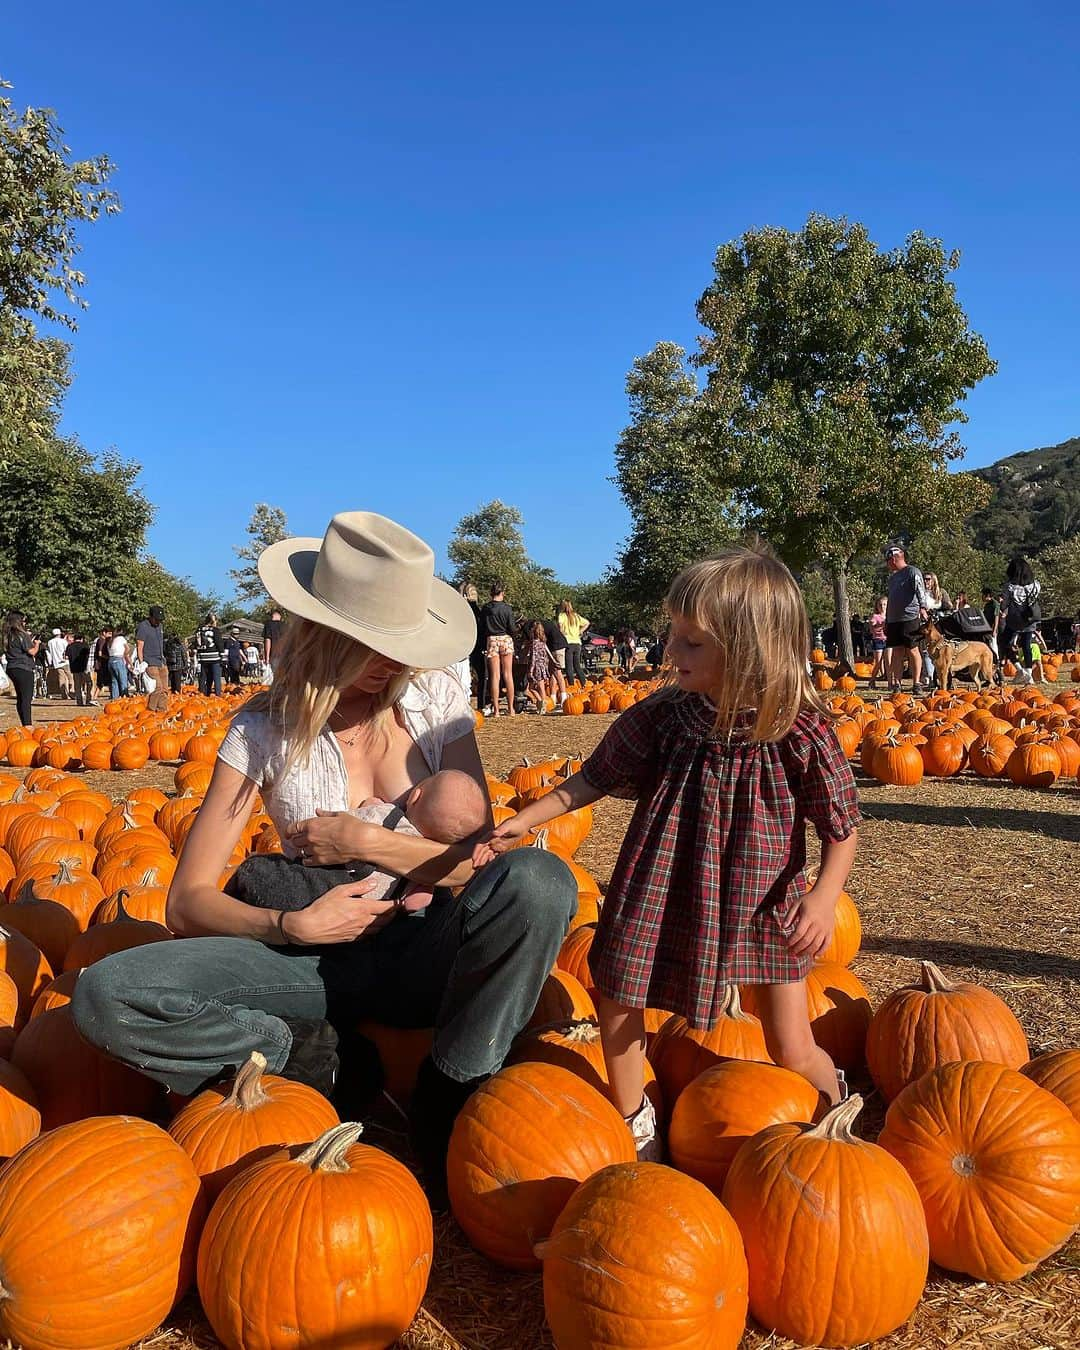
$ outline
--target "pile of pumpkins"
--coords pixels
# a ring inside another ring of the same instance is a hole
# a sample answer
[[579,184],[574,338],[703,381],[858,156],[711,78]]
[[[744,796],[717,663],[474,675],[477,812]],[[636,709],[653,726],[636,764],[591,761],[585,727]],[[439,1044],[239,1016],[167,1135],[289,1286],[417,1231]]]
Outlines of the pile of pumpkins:
[[[830,662],[821,648],[815,648],[811,653],[811,663],[815,688],[820,692],[837,691],[845,693],[853,692],[858,686],[859,680],[872,680],[875,666],[873,662],[854,662],[851,668],[854,674],[837,674],[837,667]],[[1055,683],[1058,679],[1063,665],[1067,663],[1071,666],[1070,677],[1073,682],[1080,682],[1080,653],[1069,651],[1064,653],[1044,654],[1041,661],[1041,673],[1038,666],[1033,671],[1033,677],[1037,683]],[[1001,669],[1005,679],[1014,679],[1019,671],[1013,662],[1006,660]]]
[[942,691],[921,699],[902,692],[874,704],[852,694],[830,698],[838,740],[849,759],[858,756],[864,772],[885,784],[912,786],[927,777],[950,778],[967,769],[982,777],[1007,779],[1027,788],[1048,788],[1063,780],[1075,779],[1080,769],[1080,692],[1065,688],[1051,698],[1035,685],[1018,689],[1007,687],[991,691]]
[[567,715],[622,713],[650,695],[663,682],[658,678],[652,678],[650,674],[635,675],[631,678],[621,677],[608,673],[597,681],[587,680],[582,684],[576,681],[567,684],[568,697],[563,705],[563,713]]

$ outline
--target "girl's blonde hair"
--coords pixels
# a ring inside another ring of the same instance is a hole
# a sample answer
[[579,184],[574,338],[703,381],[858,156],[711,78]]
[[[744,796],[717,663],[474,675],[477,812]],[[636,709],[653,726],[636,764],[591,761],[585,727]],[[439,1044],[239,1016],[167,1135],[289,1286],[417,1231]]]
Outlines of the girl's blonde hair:
[[[267,715],[281,731],[285,752],[284,775],[297,765],[306,764],[319,733],[336,708],[342,692],[351,687],[380,656],[359,641],[313,621],[293,617],[282,639],[280,654],[275,647],[274,679],[270,689],[252,699],[248,706]],[[374,737],[388,737],[392,709],[414,672],[405,670],[389,681],[383,691],[372,696],[372,713],[369,723]]]
[[560,608],[562,613],[566,615],[569,619],[573,620],[576,616],[572,602],[568,599],[564,599],[561,603]]
[[717,687],[711,694],[717,710],[716,734],[726,737],[742,727],[748,712],[756,715],[746,731],[751,741],[776,741],[786,736],[800,712],[807,708],[832,716],[812,684],[808,664],[812,633],[802,595],[790,571],[764,544],[758,544],[735,547],[688,567],[673,581],[665,601],[668,612],[696,624],[719,645],[721,656]]

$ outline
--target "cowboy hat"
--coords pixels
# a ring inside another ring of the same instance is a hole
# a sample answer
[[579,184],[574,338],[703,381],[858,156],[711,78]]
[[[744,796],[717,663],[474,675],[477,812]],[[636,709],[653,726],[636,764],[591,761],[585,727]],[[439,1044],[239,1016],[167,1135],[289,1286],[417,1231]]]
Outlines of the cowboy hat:
[[345,634],[385,656],[412,669],[438,669],[466,656],[475,644],[475,620],[467,602],[452,587],[434,577],[434,554],[425,542],[396,522],[372,512],[352,511],[336,514],[322,538],[294,537],[271,545],[258,557],[258,573],[271,597],[291,613]]

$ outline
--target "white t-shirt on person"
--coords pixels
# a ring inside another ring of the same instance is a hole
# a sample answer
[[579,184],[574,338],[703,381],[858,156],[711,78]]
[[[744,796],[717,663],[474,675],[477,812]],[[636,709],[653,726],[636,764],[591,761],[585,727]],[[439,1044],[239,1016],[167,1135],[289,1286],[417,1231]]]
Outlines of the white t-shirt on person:
[[122,635],[117,635],[110,641],[109,648],[109,658],[125,659],[128,645],[126,638]]
[[[219,758],[259,786],[266,810],[282,839],[297,823],[315,816],[317,810],[344,811],[350,810],[348,774],[339,743],[328,726],[324,726],[312,748],[308,764],[294,766],[286,777],[282,777],[286,755],[281,733],[265,713],[244,708],[237,713],[220,748]],[[419,748],[431,773],[441,770],[445,746],[474,731],[474,715],[456,678],[445,670],[417,673],[397,702],[406,731]],[[284,843],[285,854],[293,856],[294,850]]]

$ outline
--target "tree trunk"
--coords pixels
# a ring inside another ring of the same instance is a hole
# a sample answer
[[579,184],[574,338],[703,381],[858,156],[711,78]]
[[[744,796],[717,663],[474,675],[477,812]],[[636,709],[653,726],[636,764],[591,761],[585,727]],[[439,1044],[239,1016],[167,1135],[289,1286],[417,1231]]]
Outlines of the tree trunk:
[[851,636],[850,611],[847,587],[847,563],[839,563],[832,568],[832,578],[834,598],[834,622],[836,630],[839,662],[847,665],[850,671],[854,663],[854,654]]

